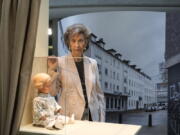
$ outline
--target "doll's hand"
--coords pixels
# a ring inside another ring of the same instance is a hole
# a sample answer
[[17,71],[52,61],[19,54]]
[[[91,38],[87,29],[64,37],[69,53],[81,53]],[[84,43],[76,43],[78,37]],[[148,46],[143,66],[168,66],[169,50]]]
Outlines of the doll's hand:
[[56,111],[55,110],[55,114],[57,114],[61,112],[61,108]]
[[45,121],[47,116],[45,116],[47,115],[43,116],[38,120],[42,120]]

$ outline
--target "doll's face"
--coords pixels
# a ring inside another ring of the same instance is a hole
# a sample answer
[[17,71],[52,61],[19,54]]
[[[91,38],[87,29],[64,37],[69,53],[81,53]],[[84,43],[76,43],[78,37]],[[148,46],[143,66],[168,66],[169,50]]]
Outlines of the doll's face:
[[46,80],[42,82],[42,87],[38,89],[39,92],[48,94],[50,92],[51,80]]
[[51,80],[50,76],[44,73],[39,73],[41,74],[37,74],[33,79],[33,81],[35,88],[37,88],[40,93],[49,93],[51,86]]

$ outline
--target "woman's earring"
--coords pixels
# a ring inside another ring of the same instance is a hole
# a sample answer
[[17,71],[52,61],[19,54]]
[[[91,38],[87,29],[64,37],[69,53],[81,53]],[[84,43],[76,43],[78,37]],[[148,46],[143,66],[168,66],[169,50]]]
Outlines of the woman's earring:
[[86,51],[87,48],[86,47],[82,50]]

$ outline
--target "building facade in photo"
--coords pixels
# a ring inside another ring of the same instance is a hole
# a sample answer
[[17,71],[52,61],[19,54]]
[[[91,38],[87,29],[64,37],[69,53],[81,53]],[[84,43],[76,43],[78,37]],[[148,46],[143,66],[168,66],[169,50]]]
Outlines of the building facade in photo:
[[97,60],[100,77],[101,86],[105,94],[106,102],[106,121],[109,122],[118,122],[119,118],[119,115],[123,112],[134,110],[143,109],[147,106],[156,103],[156,94],[155,90],[156,88],[150,77],[141,71],[141,69],[137,68],[136,65],[130,65],[130,61],[128,60],[122,60],[122,55],[115,50],[113,49],[105,49],[105,45],[106,45],[103,39],[97,39],[96,35],[92,34],[90,43],[89,48],[86,52],[86,55],[95,59]]

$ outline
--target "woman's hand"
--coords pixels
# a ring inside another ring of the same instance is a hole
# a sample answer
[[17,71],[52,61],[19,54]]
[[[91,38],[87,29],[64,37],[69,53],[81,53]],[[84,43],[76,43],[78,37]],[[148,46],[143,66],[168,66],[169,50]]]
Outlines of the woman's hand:
[[47,61],[48,67],[48,69],[52,70],[56,70],[58,65],[58,62],[57,57],[53,56],[49,56],[51,57],[48,57]]

